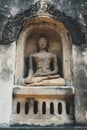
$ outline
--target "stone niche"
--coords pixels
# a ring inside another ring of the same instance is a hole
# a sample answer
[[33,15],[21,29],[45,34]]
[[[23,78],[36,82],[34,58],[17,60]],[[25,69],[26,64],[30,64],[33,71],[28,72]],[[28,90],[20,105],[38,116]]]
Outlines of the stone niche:
[[66,81],[66,85],[68,85],[72,84],[72,52],[71,39],[69,31],[67,30],[61,22],[53,19],[54,18],[43,17],[39,17],[37,18],[33,18],[26,21],[23,26],[19,36],[18,39],[17,44],[16,61],[15,81],[15,84],[19,84],[20,85],[23,78],[27,77],[28,73],[29,65],[29,55],[30,55],[37,52],[37,49],[36,44],[39,37],[42,36],[47,37],[49,41],[49,48],[48,52],[51,52],[57,55],[58,61],[59,72],[60,76],[64,78]]
[[[48,125],[55,124],[53,125],[66,124],[70,124],[74,123],[74,112],[73,101],[74,93],[73,89],[72,64],[72,43],[70,34],[66,27],[59,21],[54,19],[50,17],[40,17],[28,19],[25,21],[20,32],[17,42],[16,53],[16,60],[15,75],[14,82],[15,86],[13,90],[13,109],[12,116],[11,120],[12,124],[19,123],[19,124],[40,125]],[[57,55],[58,64],[59,70],[58,74],[64,79],[65,79],[65,85],[63,86],[34,86],[24,87],[22,84],[23,77],[24,78],[28,76],[29,64],[29,56],[37,52],[37,44],[36,44],[39,37],[40,37],[42,36],[46,37],[49,41],[49,45],[48,52],[50,52]]]

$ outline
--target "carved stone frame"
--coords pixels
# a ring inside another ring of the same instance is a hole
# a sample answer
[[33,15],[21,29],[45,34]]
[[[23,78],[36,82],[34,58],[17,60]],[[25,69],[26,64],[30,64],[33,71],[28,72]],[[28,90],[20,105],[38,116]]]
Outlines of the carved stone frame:
[[[16,59],[15,76],[15,84],[21,84],[21,80],[23,79],[24,67],[24,52],[25,42],[29,32],[30,31],[36,28],[38,29],[38,28],[42,23],[42,27],[43,26],[49,27],[48,28],[53,30],[56,31],[57,34],[60,35],[62,43],[63,55],[63,68],[64,78],[66,81],[66,85],[71,85],[72,83],[72,44],[71,37],[69,32],[63,24],[63,23],[57,20],[47,16],[43,16],[45,17],[41,17],[31,18],[30,20],[30,18],[26,20],[22,28],[17,41]],[[43,24],[44,23],[46,24]]]

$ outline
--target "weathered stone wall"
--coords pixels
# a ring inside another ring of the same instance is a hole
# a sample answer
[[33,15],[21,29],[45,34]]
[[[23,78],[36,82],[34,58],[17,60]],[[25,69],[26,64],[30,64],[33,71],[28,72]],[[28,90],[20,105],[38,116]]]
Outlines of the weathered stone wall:
[[9,123],[11,114],[12,106],[12,96],[13,82],[14,76],[13,78],[14,73],[15,57],[15,41],[14,43],[6,45],[0,45],[0,123],[2,124]]
[[87,4],[86,0],[47,0],[49,1],[43,0],[42,1],[36,0],[1,0],[0,3],[0,54],[0,100],[1,98],[0,107],[0,123],[9,123],[10,119],[11,111],[12,93],[13,81],[14,74],[15,58],[15,43],[16,41],[22,26],[25,19],[37,16],[44,14],[44,15],[48,15],[57,19],[64,23],[64,24],[68,29],[70,31],[73,42],[73,49],[72,47],[73,55],[73,75],[75,91],[75,117],[76,123],[87,123],[87,109],[86,111],[87,105],[87,55],[87,43],[86,39],[87,33]]
[[74,70],[73,72],[74,78],[75,94],[75,116],[76,122],[81,124],[86,123],[87,125],[87,54],[86,56],[87,52],[87,45],[83,45],[85,46],[74,46],[73,49],[74,53],[73,51],[73,62]]

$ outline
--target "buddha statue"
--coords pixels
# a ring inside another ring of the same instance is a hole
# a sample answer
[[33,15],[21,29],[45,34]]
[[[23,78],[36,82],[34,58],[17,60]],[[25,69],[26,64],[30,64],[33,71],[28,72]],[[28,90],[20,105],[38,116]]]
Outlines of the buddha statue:
[[27,86],[64,86],[65,84],[65,80],[61,77],[60,76],[58,73],[58,63],[56,54],[51,54],[53,53],[48,52],[49,43],[48,40],[44,37],[40,37],[37,43],[37,46],[38,52],[29,56],[29,65],[28,76],[22,80],[22,85]]

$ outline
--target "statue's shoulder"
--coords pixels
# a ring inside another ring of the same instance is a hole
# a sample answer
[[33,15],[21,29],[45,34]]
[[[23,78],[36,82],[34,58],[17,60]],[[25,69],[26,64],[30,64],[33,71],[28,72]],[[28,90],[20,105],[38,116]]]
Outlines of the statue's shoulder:
[[30,57],[34,57],[38,55],[38,53],[33,53],[35,54],[31,54]]
[[52,53],[49,54],[53,57],[56,57],[56,54]]

